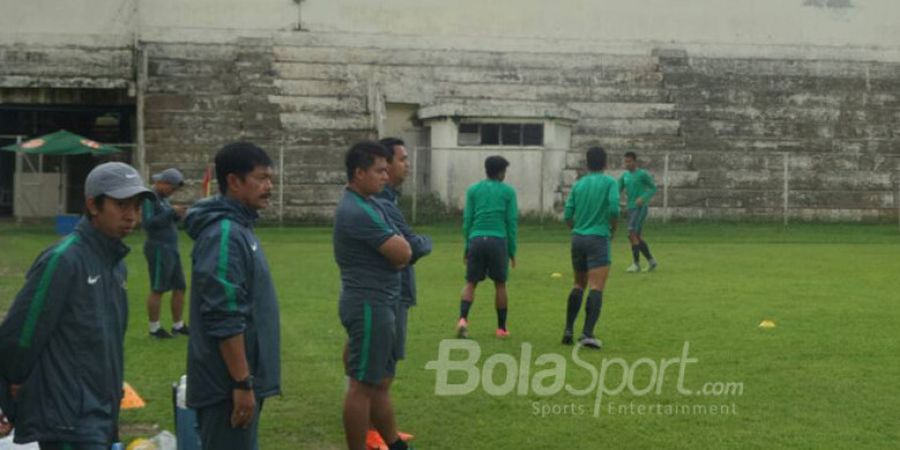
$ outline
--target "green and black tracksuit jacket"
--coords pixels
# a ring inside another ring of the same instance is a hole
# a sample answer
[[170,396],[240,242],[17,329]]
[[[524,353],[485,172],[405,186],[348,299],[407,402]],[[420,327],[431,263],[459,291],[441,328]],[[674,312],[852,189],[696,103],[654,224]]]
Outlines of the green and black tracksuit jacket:
[[[126,285],[127,272],[123,259],[130,249],[119,240],[107,237],[94,228],[87,219],[82,219],[73,232],[43,252],[28,270],[24,286],[15,299],[0,327],[0,406],[16,425],[15,442],[44,441],[108,445],[117,439],[117,426],[123,389],[123,344],[128,312]],[[10,397],[9,385],[22,385],[14,402]]]

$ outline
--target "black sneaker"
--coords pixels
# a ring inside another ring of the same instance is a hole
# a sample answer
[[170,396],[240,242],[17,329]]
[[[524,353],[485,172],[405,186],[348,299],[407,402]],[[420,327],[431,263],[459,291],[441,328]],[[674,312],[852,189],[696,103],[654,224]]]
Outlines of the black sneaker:
[[159,339],[168,339],[173,338],[173,335],[171,334],[161,327],[154,332],[151,332],[148,334],[152,337]]
[[564,333],[562,340],[562,344],[565,345],[572,345],[573,343],[573,335],[572,331],[566,330]]
[[172,328],[172,332],[171,332],[173,336],[180,334],[182,335],[189,336],[189,329],[187,325],[184,325],[180,328]]

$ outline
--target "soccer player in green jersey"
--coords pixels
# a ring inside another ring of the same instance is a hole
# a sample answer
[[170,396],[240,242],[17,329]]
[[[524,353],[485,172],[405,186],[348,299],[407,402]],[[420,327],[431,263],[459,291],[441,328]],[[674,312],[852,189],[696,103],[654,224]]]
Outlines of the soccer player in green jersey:
[[627,170],[621,176],[618,181],[620,191],[627,191],[628,224],[629,238],[632,250],[633,262],[626,271],[632,273],[636,273],[641,271],[639,260],[641,253],[648,260],[648,271],[653,271],[658,265],[657,261],[652,257],[649,247],[642,237],[642,229],[648,213],[648,205],[657,188],[650,174],[645,170],[637,167],[638,159],[635,152],[626,152],[624,158],[624,163]]
[[462,293],[460,307],[460,316],[456,329],[458,338],[468,337],[468,314],[474,299],[475,290],[478,283],[488,277],[495,283],[495,303],[498,324],[496,332],[497,337],[504,338],[509,336],[506,326],[508,300],[506,286],[509,265],[515,268],[518,211],[516,193],[514,189],[503,182],[509,162],[501,156],[490,156],[485,161],[486,179],[472,185],[467,189],[463,228],[465,243],[464,261],[467,267],[466,276],[466,283]]
[[595,337],[594,329],[600,317],[602,307],[603,291],[608,276],[611,259],[609,242],[615,232],[619,210],[619,193],[615,179],[602,172],[606,167],[607,156],[604,149],[600,147],[589,148],[586,156],[589,173],[578,180],[573,187],[565,203],[564,218],[572,231],[571,255],[574,272],[574,286],[569,293],[565,328],[562,343],[568,345],[573,344],[573,327],[580,309],[585,288],[589,287],[585,311],[585,321],[579,343],[590,348],[600,349],[603,343]]

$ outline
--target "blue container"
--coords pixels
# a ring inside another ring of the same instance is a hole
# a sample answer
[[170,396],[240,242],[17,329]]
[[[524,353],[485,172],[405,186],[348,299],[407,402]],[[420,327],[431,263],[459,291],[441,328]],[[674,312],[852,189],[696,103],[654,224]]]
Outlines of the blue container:
[[67,235],[71,233],[75,228],[80,219],[80,215],[56,215],[55,228],[56,232],[60,235]]
[[176,407],[175,417],[177,446],[178,450],[201,450],[201,443],[197,428],[197,422],[195,410],[188,408],[180,408]]
[[[173,383],[172,392],[177,448],[179,450],[201,450],[202,447],[197,427],[197,422],[196,413],[193,409],[180,405],[178,399],[179,383]],[[182,384],[184,381],[184,377],[182,377]]]

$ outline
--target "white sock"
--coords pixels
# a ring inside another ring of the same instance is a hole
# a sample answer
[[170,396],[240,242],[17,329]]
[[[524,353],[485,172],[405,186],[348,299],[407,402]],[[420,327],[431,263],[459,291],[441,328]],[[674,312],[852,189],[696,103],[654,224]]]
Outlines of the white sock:
[[150,333],[153,333],[157,331],[161,328],[159,320],[155,322],[149,322],[149,329]]
[[176,322],[173,325],[173,329],[180,329],[184,327],[184,320]]

